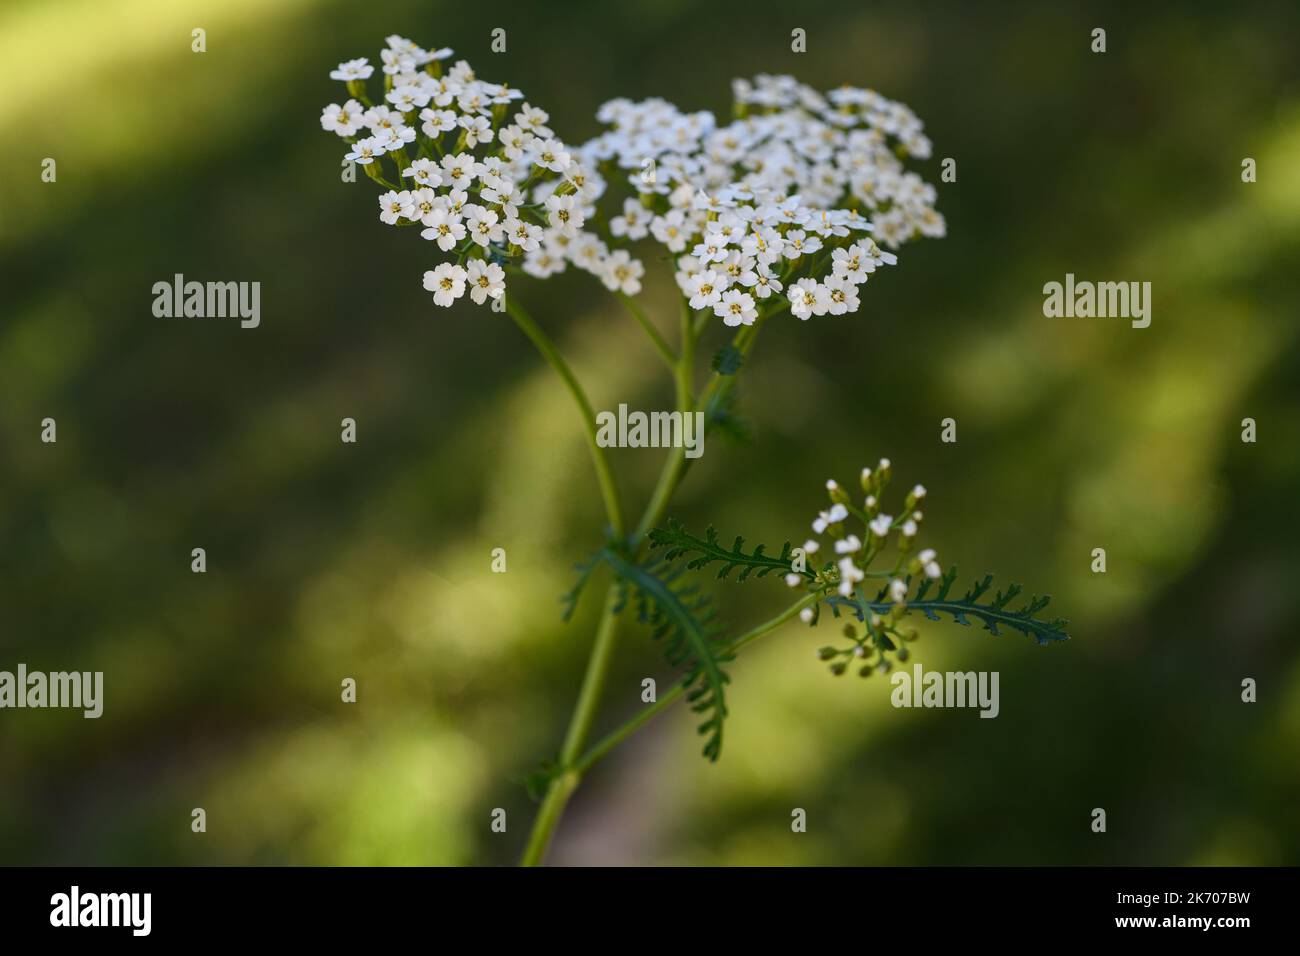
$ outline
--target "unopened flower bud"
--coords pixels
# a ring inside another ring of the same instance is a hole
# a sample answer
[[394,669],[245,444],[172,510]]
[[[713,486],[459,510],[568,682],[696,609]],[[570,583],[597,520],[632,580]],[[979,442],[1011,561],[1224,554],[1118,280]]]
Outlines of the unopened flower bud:
[[905,506],[905,510],[912,510],[926,496],[926,489],[918,483],[912,490],[907,497]]
[[851,500],[850,496],[842,489],[834,479],[829,479],[826,483],[826,488],[830,499],[833,504],[847,505]]

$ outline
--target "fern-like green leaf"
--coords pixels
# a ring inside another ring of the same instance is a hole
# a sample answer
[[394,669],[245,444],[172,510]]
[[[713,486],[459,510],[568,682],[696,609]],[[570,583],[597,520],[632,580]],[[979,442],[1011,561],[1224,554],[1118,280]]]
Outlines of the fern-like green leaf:
[[529,798],[534,802],[539,802],[544,796],[549,786],[560,773],[561,769],[558,763],[552,760],[544,760],[536,768],[524,775],[521,781]]
[[[765,554],[766,546],[760,545],[750,552],[744,551],[744,538],[737,535],[730,549],[722,544],[715,529],[709,526],[703,539],[687,533],[680,523],[670,519],[666,528],[652,530],[649,535],[651,546],[665,549],[662,553],[663,560],[670,562],[686,557],[686,569],[695,570],[720,562],[717,578],[726,578],[736,567],[741,569],[735,580],[742,581],[750,576],[763,577],[775,571],[784,574],[792,572],[792,545],[787,541],[776,555]],[[816,577],[811,571],[805,570],[801,574],[810,581]]]
[[619,578],[631,588],[639,619],[650,627],[654,638],[665,640],[666,658],[675,668],[684,668],[683,685],[687,690],[686,698],[693,711],[706,716],[698,728],[699,733],[708,736],[702,753],[710,760],[716,761],[721,751],[724,721],[727,715],[725,687],[729,680],[721,665],[733,658],[716,643],[716,634],[712,626],[714,612],[708,597],[700,593],[698,586],[682,581],[683,569],[672,567],[661,561],[648,565],[634,563],[606,548],[599,554]]
[[571,619],[583,590],[601,559],[603,552],[597,551],[584,560],[573,567],[578,573],[578,577],[573,587],[560,598],[564,608],[561,618],[566,622]]
[[735,378],[727,378],[726,383],[732,386],[719,389],[703,408],[705,426],[707,431],[720,433],[740,443],[750,443],[753,439],[753,425],[738,411],[739,405],[738,388],[734,386]]
[[[958,624],[969,626],[972,618],[981,621],[985,629],[996,635],[1005,627],[1031,637],[1040,645],[1070,639],[1065,629],[1068,621],[1059,617],[1047,619],[1038,617],[1051,600],[1049,596],[1032,596],[1026,604],[1014,610],[1007,607],[1023,590],[1016,582],[996,593],[992,600],[984,603],[979,601],[992,587],[992,574],[987,574],[977,582],[959,600],[949,596],[957,574],[955,565],[936,583],[926,577],[917,588],[915,596],[906,601],[907,610],[923,613],[929,620],[940,621],[940,614],[947,614]],[[886,600],[887,589],[883,588],[873,600],[867,600],[860,591],[848,598],[837,595],[827,598],[827,602],[837,614],[839,608],[847,608],[861,621],[870,613],[885,615],[894,607],[893,601]],[[930,597],[932,585],[936,588],[934,596]]]
[[743,354],[735,346],[726,345],[713,356],[710,368],[722,375],[733,375],[740,369],[744,362]]

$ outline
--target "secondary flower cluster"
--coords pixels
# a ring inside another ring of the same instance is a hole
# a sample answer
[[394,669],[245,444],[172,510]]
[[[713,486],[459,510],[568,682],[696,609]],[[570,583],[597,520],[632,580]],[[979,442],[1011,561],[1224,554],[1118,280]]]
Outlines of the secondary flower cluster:
[[[425,286],[444,307],[467,293],[479,304],[504,294],[507,266],[544,279],[573,265],[597,276],[612,292],[638,294],[645,269],[628,247],[642,240],[656,241],[675,257],[677,282],[693,310],[710,310],[730,326],[752,324],[766,305],[787,304],[797,318],[857,311],[860,287],[879,266],[897,262],[891,250],[914,237],[944,235],[944,218],[934,210],[935,189],[904,167],[903,157],[928,158],[931,146],[912,111],[871,91],[847,87],[823,95],[789,77],[762,76],[734,83],[737,119],[722,127],[710,112],[683,113],[664,100],[610,100],[596,115],[610,129],[579,147],[569,147],[550,130],[548,113],[526,103],[516,88],[480,80],[462,59],[443,72],[450,49],[431,51],[393,35],[382,52],[383,97],[377,105],[366,94],[374,68],[365,58],[342,63],[330,76],[346,83],[350,99],[324,108],[320,124],[351,144],[346,156],[388,189],[379,199],[381,221],[394,226],[421,225],[421,236],[455,259],[425,273]],[[631,193],[605,201],[609,178],[626,178]]]
[[[916,538],[924,516],[918,507],[926,495],[926,489],[918,484],[909,492],[898,516],[882,512],[881,498],[892,474],[890,460],[881,459],[876,469],[864,468],[859,476],[863,496],[860,507],[848,492],[832,478],[826,484],[830,505],[811,522],[814,534],[831,539],[835,562],[828,579],[843,597],[850,597],[867,576],[867,569],[893,540],[897,554],[894,568],[882,577],[887,579],[886,589],[890,600],[897,605],[905,604],[910,584],[899,575],[906,571],[913,575],[939,579],[943,573],[933,549],[915,550]],[[804,553],[810,556],[821,551],[821,542],[811,538],[803,546]],[[807,585],[806,577],[791,573],[786,579],[791,588]],[[812,621],[813,612],[808,608],[803,620]],[[851,529],[855,522],[861,532]]]
[[[908,660],[907,643],[917,639],[916,628],[904,627],[912,578],[942,579],[943,573],[933,549],[916,550],[916,540],[923,515],[919,508],[926,495],[925,487],[917,485],[909,492],[898,516],[883,512],[880,500],[891,478],[891,462],[882,458],[875,469],[864,468],[860,475],[861,505],[833,479],[826,482],[830,505],[813,520],[812,529],[817,536],[829,538],[835,559],[816,578],[809,589],[824,595],[833,588],[840,596],[827,599],[830,605],[851,600],[859,623],[846,622],[841,630],[849,642],[842,647],[824,646],[817,653],[835,675],[843,674],[851,666],[860,665],[859,673],[865,677],[877,670],[890,670],[894,661]],[[896,558],[889,572],[871,572],[866,569],[893,543]],[[806,607],[799,613],[804,624],[817,624],[818,607]],[[807,576],[792,573],[785,578],[791,587],[809,587]],[[806,541],[802,548],[809,557],[821,551],[821,542],[815,538]],[[868,578],[880,579],[868,588],[862,583]]]
[[753,323],[763,299],[783,293],[796,317],[854,312],[860,306],[857,289],[879,265],[896,263],[894,254],[882,251],[870,232],[891,250],[917,236],[943,236],[945,221],[934,209],[935,189],[905,169],[899,154],[927,158],[931,147],[912,111],[872,91],[847,87],[823,95],[789,77],[764,76],[734,82],[738,118],[722,128],[708,112],[686,114],[659,98],[636,103],[619,98],[602,106],[597,118],[612,128],[580,148],[581,156],[628,170],[627,181],[637,195],[624,201],[621,216],[611,221],[611,232],[637,238],[648,234],[677,257],[677,282],[693,309],[711,308],[731,325]]

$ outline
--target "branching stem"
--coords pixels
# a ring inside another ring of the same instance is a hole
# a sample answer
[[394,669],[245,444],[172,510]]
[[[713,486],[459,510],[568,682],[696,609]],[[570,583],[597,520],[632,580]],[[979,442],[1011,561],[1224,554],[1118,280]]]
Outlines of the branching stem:
[[[654,702],[640,711],[637,715],[604,737],[572,765],[574,772],[581,775],[589,771],[592,766],[614,749],[641,727],[682,697],[686,690],[685,685],[679,682]],[[756,640],[775,630],[798,615],[801,610],[814,604],[822,595],[810,594],[791,605],[774,617],[739,636],[726,644],[723,653],[732,654]]]
[[[585,772],[632,732],[686,693],[680,684],[584,754],[583,749],[590,732],[612,658],[617,630],[617,588],[610,584],[583,681],[559,759],[559,768],[549,783],[520,863],[529,866],[541,864],[570,797],[577,789]],[[694,388],[695,345],[702,329],[685,305],[681,313],[681,351],[676,356],[634,301],[620,293],[620,297],[673,371],[677,410],[688,415],[724,396],[733,377],[713,373],[696,403]],[[513,299],[508,299],[507,309],[569,387],[585,417],[584,424],[616,539],[623,541],[621,510],[604,450],[596,444],[594,414],[579,384],[552,344]],[[635,561],[645,548],[648,532],[662,520],[665,509],[689,465],[683,448],[672,448],[646,508],[632,535],[626,539],[627,554]],[[811,594],[769,621],[736,638],[727,647],[736,650],[781,625],[819,598]],[[742,356],[747,355],[765,318],[780,311],[780,307],[760,315],[753,325],[740,327],[732,343]]]
[[624,522],[620,499],[605,450],[598,443],[594,409],[576,377],[551,340],[519,303],[515,296],[509,294],[506,298],[506,309],[516,323],[557,373],[572,396],[583,419],[583,426],[603,499],[608,522],[614,537],[621,539],[624,534]]
[[675,375],[680,363],[665,339],[633,298],[619,291],[616,295],[625,307],[646,333],[655,349],[670,371]]

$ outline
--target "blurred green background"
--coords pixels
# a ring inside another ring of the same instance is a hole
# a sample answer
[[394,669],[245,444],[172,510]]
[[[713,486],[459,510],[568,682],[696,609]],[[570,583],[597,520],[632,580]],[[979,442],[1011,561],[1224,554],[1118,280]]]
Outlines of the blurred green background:
[[[387,33],[454,48],[486,78],[521,87],[571,143],[593,136],[604,99],[655,95],[727,116],[731,77],[785,71],[819,87],[869,85],[917,110],[936,146],[922,173],[938,185],[940,158],[957,158],[958,182],[939,185],[949,238],[909,245],[850,320],[773,321],[758,347],[742,389],[754,443],[711,442],[670,511],[685,523],[764,541],[802,540],[826,479],[891,456],[899,484],[926,483],[928,542],[970,576],[989,570],[1052,594],[1075,639],[1043,649],[1018,636],[926,624],[915,655],[927,668],[1000,670],[1002,715],[891,709],[884,679],[833,678],[812,654],[828,635],[791,627],[757,645],[733,667],[732,715],[722,762],[709,766],[683,712],[651,725],[591,776],[559,830],[553,862],[685,864],[1300,864],[1300,514],[1300,314],[1300,11],[1295,4],[1041,5],[634,2],[472,5],[391,0],[8,0],[0,9],[0,58],[13,78],[0,115],[0,668],[105,670],[105,716],[93,722],[66,711],[0,711],[0,863],[498,864],[515,860],[532,815],[520,779],[557,749],[585,660],[598,599],[591,593],[570,625],[558,617],[572,562],[599,543],[600,509],[577,422],[562,390],[506,317],[467,305],[441,311],[420,286],[432,247],[377,220],[374,184],[340,181],[341,147],[317,117],[342,91],[326,74],[341,59],[376,55]],[[672,394],[639,330],[588,275],[511,286],[570,356],[598,406],[665,407]],[[151,285],[178,272],[197,280],[260,280],[263,325],[153,318]],[[1153,324],[1043,318],[1041,286],[1064,277],[1153,282]],[[637,712],[642,677],[669,678],[645,632],[626,626],[598,730]],[[764,580],[720,589],[724,620],[742,629],[784,606],[784,588]],[[660,464],[657,451],[621,450],[615,467],[637,512]],[[671,323],[672,291],[654,269],[646,304]],[[357,418],[359,443],[339,444],[341,417]],[[1108,574],[1089,573],[1091,548],[1108,549]],[[939,421],[958,419],[959,443],[940,444]],[[190,548],[207,548],[208,574],[190,573]],[[1088,51],[1093,26],[1108,29],[1108,53]],[[58,444],[38,441],[43,417],[58,419]],[[490,30],[508,29],[508,53],[489,53]],[[490,574],[492,548],[507,548],[509,573]],[[359,681],[357,705],[339,703],[344,676]],[[790,808],[808,810],[808,833],[790,833]],[[808,30],[808,54],[789,52],[794,26]],[[190,53],[191,28],[207,29],[208,53]],[[1259,703],[1240,702],[1243,677],[1259,681]],[[1089,831],[1091,808],[1107,809],[1108,833]],[[190,809],[207,810],[208,833],[190,833]],[[1259,183],[1240,182],[1244,156],[1258,160]],[[1258,443],[1239,441],[1244,416],[1258,420]],[[42,158],[58,160],[58,183],[40,182]],[[505,835],[488,828],[495,807],[509,812]]]

